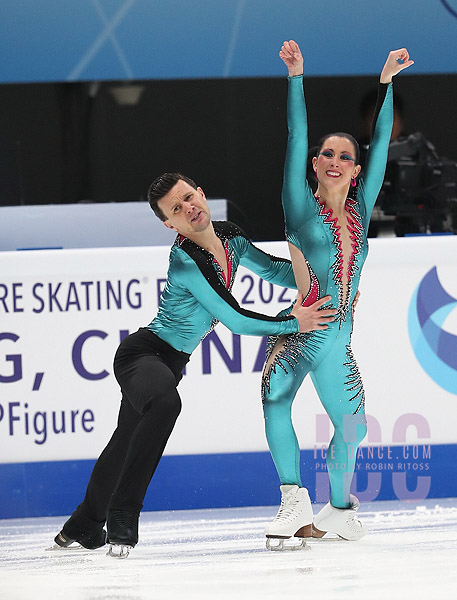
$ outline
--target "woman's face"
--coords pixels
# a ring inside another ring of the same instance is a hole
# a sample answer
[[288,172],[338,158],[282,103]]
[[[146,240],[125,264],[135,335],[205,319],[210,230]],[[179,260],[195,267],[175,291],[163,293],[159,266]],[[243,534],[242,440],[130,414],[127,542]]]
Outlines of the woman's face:
[[354,145],[349,139],[337,136],[332,136],[326,139],[319,152],[318,156],[313,158],[313,167],[317,177],[318,181],[327,187],[343,187],[349,185],[351,179],[359,174],[361,167],[356,164]]

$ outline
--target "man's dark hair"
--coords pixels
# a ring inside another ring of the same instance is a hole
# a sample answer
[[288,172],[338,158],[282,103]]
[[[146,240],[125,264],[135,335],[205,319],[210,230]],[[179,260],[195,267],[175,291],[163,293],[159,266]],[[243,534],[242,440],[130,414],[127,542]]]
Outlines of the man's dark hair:
[[197,189],[196,183],[191,179],[179,173],[164,173],[153,181],[149,187],[147,196],[150,205],[156,216],[163,221],[168,220],[158,205],[158,201],[162,198],[175,186],[177,182],[181,180],[189,184],[192,188]]

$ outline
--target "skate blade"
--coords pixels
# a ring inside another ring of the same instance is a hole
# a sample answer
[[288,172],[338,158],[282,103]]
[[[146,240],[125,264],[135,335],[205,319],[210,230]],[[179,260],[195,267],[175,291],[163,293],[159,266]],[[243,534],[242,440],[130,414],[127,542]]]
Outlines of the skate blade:
[[334,534],[330,533],[327,537],[327,535],[322,537],[312,537],[310,540],[312,544],[315,543],[328,543],[343,542],[347,542],[348,540],[336,534]]
[[130,552],[134,546],[130,545],[120,544],[110,544],[110,547],[106,555],[115,558],[124,559],[128,557]]
[[332,542],[339,541],[345,542],[349,540],[341,536],[335,532],[319,530],[313,526],[312,529],[312,540],[318,542]]
[[61,551],[59,552],[66,551],[85,550],[85,548],[77,542],[73,542],[70,546],[64,547],[57,544],[53,544],[55,545],[45,548],[45,551]]
[[[267,537],[266,544],[266,549],[273,551],[287,551],[308,550],[312,549],[307,543],[305,538],[281,538]],[[292,539],[293,540],[300,540],[300,544],[285,544],[285,542]]]

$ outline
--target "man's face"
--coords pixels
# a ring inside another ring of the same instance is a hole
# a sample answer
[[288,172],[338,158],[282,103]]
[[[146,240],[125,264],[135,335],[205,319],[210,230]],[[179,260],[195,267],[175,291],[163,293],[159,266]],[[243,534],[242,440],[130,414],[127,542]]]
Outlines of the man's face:
[[158,205],[166,217],[165,226],[187,237],[190,235],[204,231],[208,226],[210,222],[210,213],[203,190],[200,188],[195,189],[183,180],[179,180],[171,190],[162,198],[158,201]]

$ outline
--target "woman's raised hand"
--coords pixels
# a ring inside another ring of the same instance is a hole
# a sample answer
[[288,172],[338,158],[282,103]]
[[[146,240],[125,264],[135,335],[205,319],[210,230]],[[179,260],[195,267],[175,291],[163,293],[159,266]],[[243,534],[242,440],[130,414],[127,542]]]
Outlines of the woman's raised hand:
[[289,73],[288,73],[290,77],[304,74],[303,73],[303,57],[301,53],[300,49],[298,45],[294,40],[284,42],[279,53],[280,57],[288,68]]
[[414,64],[414,61],[409,59],[409,54],[406,48],[402,48],[400,49],[391,51],[388,56],[385,64],[382,70],[380,78],[380,82],[385,84],[391,82],[393,76],[394,76],[404,69]]

